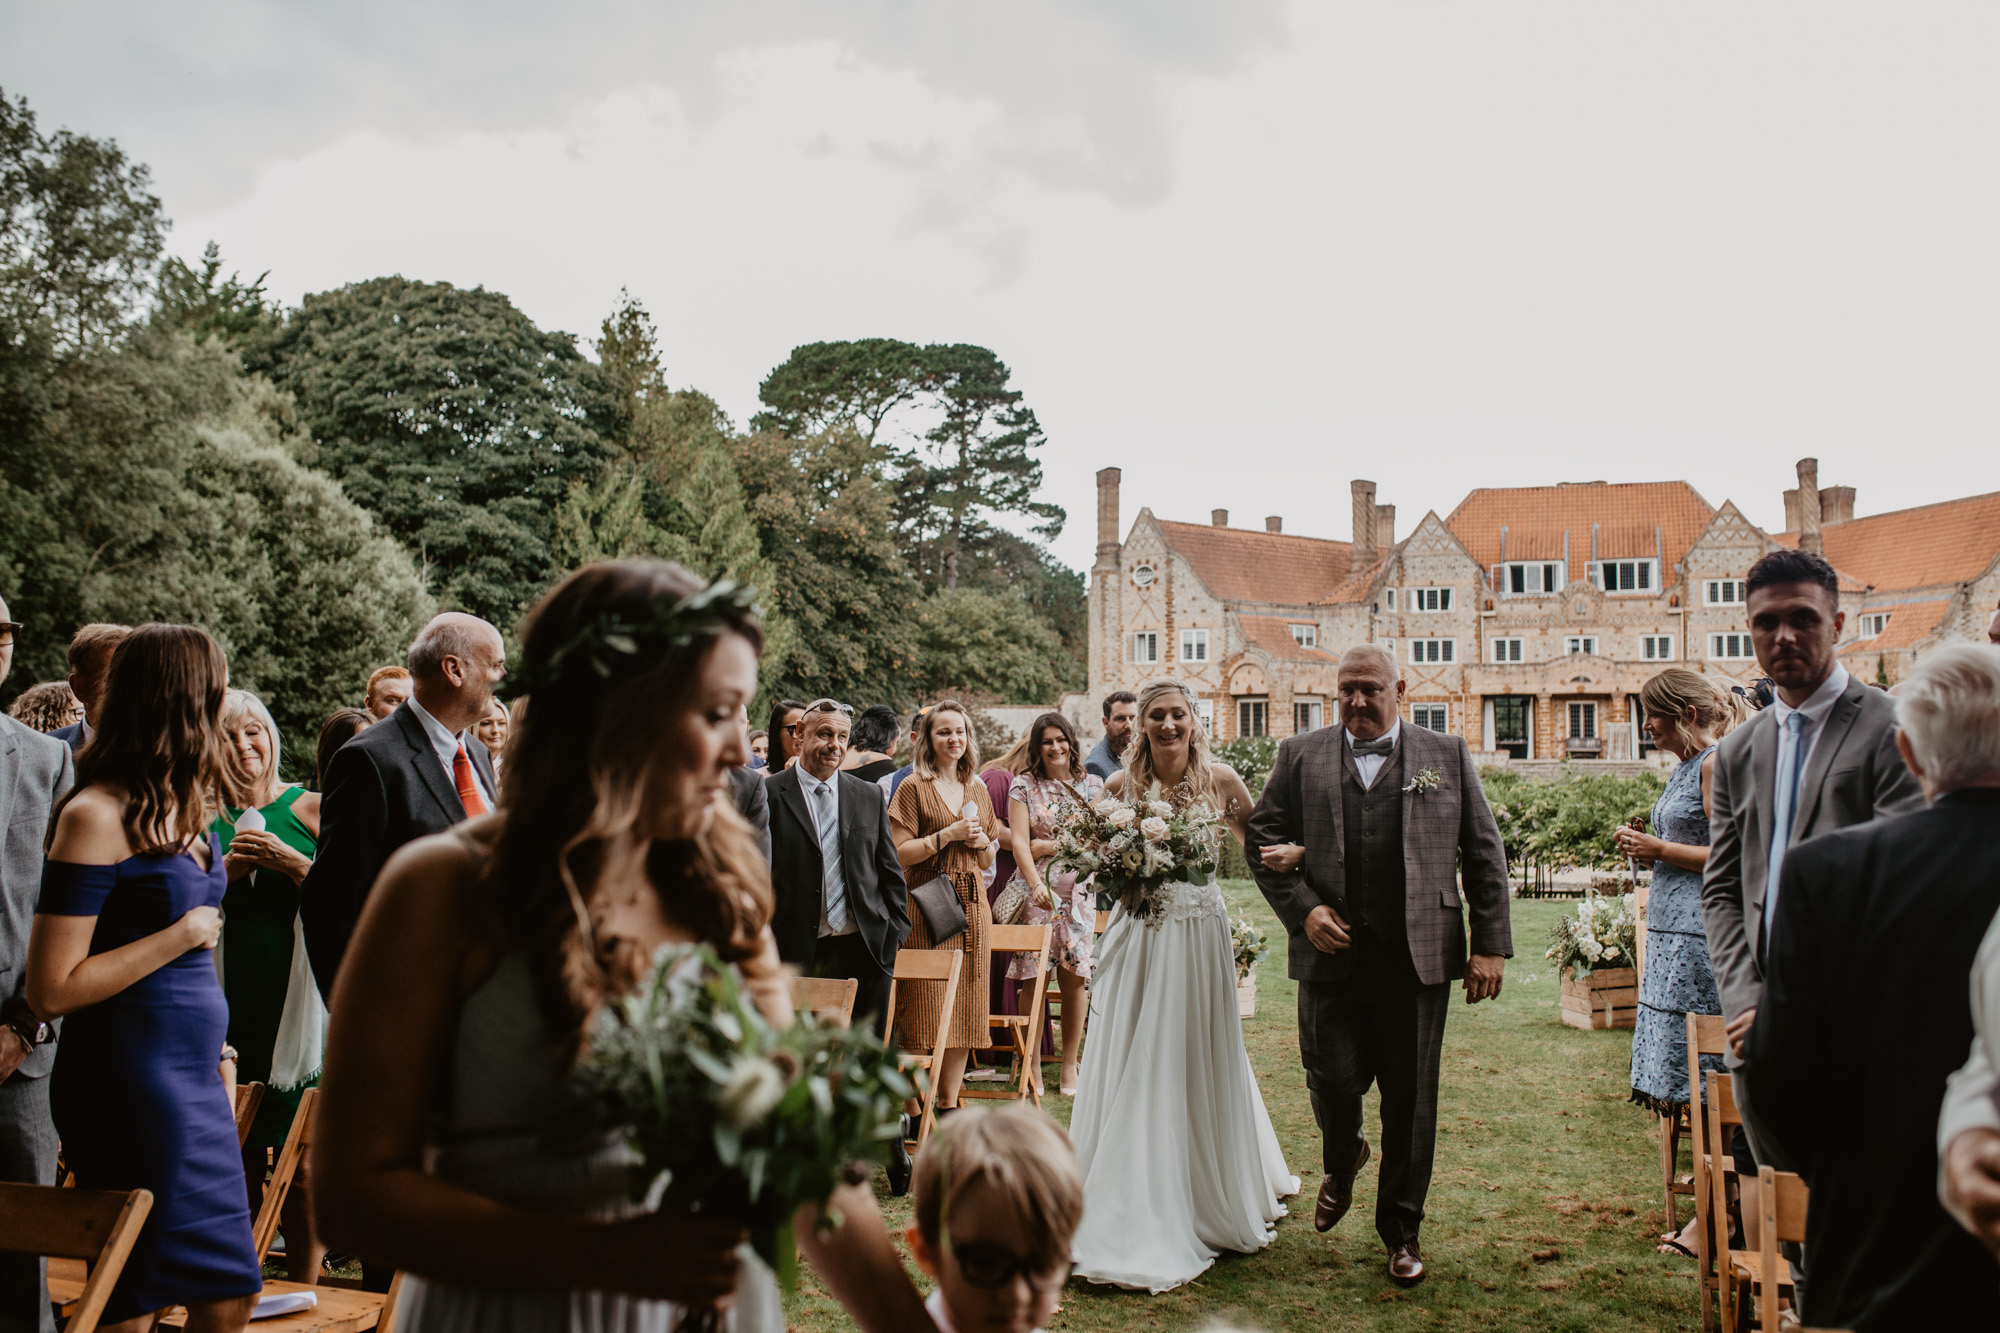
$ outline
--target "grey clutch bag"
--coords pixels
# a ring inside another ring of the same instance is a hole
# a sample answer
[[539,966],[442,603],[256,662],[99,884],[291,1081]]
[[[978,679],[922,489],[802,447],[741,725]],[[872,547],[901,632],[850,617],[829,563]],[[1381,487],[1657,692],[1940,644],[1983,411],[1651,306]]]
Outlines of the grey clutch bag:
[[911,889],[910,894],[923,918],[934,945],[940,945],[968,930],[968,919],[952,881],[944,875],[940,875]]

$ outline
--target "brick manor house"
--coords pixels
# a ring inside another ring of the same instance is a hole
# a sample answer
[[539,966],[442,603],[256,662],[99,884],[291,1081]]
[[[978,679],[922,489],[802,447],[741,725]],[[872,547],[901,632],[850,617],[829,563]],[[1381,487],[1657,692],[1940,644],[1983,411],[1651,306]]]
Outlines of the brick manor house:
[[1637,693],[1644,679],[1670,663],[1745,683],[1758,675],[1744,617],[1742,580],[1756,558],[1781,546],[1821,550],[1843,577],[1843,665],[1865,680],[1895,682],[1932,646],[1981,638],[2000,593],[2000,492],[1856,519],[1853,487],[1819,488],[1815,459],[1798,463],[1799,488],[1784,492],[1788,531],[1765,533],[1728,501],[1714,508],[1686,482],[1584,483],[1473,491],[1445,518],[1429,512],[1399,541],[1394,505],[1378,504],[1373,482],[1352,482],[1352,542],[1288,535],[1274,516],[1260,530],[1233,528],[1220,508],[1206,525],[1165,520],[1142,508],[1121,541],[1118,467],[1098,472],[1098,547],[1089,590],[1089,695],[1065,703],[1086,729],[1101,733],[1098,699],[1166,674],[1188,682],[1216,739],[1290,735],[1337,721],[1336,663],[1346,647],[1372,641],[1392,650],[1407,681],[1406,722],[1464,736],[1475,753],[1523,759],[1635,760],[1647,754]]

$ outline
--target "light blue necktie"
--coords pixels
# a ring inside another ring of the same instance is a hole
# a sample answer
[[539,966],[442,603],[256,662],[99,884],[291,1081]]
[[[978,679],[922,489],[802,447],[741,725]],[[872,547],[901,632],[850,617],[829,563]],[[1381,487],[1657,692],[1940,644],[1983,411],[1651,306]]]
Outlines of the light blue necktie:
[[1796,815],[1802,767],[1803,735],[1807,720],[1802,712],[1794,711],[1787,717],[1781,744],[1774,796],[1773,834],[1762,919],[1764,942],[1768,949],[1775,916],[1782,864]]
[[842,932],[847,924],[844,883],[841,871],[838,830],[832,791],[825,783],[815,787],[817,829],[823,862],[823,891],[829,928],[836,934]]

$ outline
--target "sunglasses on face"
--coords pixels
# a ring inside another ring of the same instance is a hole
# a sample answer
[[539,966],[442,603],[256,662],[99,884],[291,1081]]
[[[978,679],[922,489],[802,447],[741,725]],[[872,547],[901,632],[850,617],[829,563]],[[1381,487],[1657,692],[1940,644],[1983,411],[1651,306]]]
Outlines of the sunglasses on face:
[[18,632],[26,627],[23,622],[0,621],[0,647],[13,645]]
[[1000,1288],[1018,1277],[1037,1287],[1059,1286],[1067,1277],[1070,1265],[1064,1260],[1049,1260],[1041,1256],[1022,1256],[995,1245],[977,1243],[964,1245],[953,1243],[950,1248],[962,1276],[969,1285],[988,1290]]

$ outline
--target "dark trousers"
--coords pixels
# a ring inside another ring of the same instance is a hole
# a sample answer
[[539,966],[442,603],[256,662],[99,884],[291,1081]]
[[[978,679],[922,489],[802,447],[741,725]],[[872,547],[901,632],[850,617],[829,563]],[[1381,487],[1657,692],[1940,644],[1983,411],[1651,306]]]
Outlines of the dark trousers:
[[854,1020],[857,1025],[869,1020],[878,1036],[883,1034],[891,977],[876,960],[862,936],[858,932],[846,935],[820,937],[816,942],[813,959],[806,973],[814,977],[836,979],[854,979],[859,983],[854,1009]]
[[[54,1185],[58,1140],[50,1110],[48,1077],[29,1078],[16,1074],[0,1082],[0,1179],[11,1183]],[[55,1327],[44,1283],[44,1260],[36,1255],[0,1254],[0,1333],[52,1333]]]
[[1383,942],[1357,931],[1354,973],[1340,982],[1300,982],[1298,989],[1300,1047],[1312,1107],[1323,1138],[1323,1168],[1330,1176],[1351,1170],[1362,1145],[1363,1098],[1372,1083],[1380,1086],[1381,1130],[1376,1229],[1388,1248],[1417,1241],[1433,1169],[1441,1047],[1449,996],[1449,984],[1423,985],[1418,979],[1401,940]]

